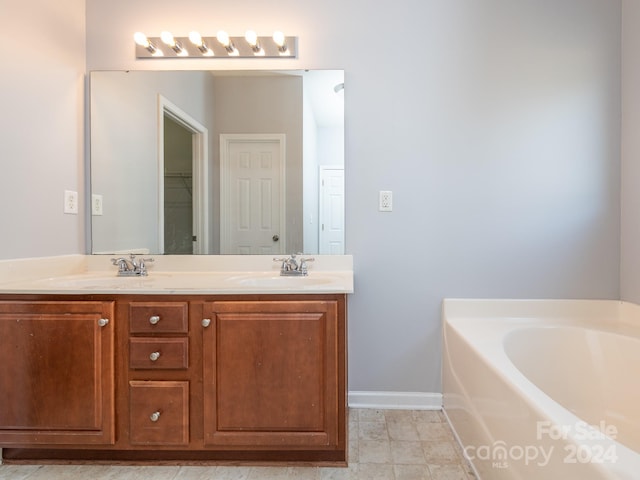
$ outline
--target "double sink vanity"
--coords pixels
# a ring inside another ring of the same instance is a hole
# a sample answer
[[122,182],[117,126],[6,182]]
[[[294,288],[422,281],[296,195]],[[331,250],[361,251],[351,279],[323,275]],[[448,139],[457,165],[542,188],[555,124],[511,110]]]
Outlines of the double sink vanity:
[[157,256],[147,265],[148,275],[117,276],[118,269],[106,255],[70,256],[0,261],[0,445],[4,463],[56,462],[205,463],[293,462],[345,465],[347,448],[346,369],[346,295],[353,292],[353,272],[351,256],[316,256],[307,275],[280,275],[282,266],[270,256]]

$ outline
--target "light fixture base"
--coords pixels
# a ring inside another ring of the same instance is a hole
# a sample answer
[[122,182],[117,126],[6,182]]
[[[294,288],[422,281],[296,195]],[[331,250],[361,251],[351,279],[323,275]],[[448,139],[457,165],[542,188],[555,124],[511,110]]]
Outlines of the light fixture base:
[[262,36],[256,37],[264,55],[256,55],[250,44],[246,40],[244,36],[228,37],[231,43],[237,51],[238,55],[231,55],[215,36],[204,37],[202,39],[213,54],[205,55],[186,37],[175,37],[175,41],[188,53],[177,54],[174,50],[163,43],[160,37],[148,37],[148,39],[155,48],[162,51],[163,55],[152,53],[146,48],[137,44],[135,46],[136,58],[141,59],[197,58],[297,58],[298,48],[298,38],[294,36],[285,37],[286,52],[282,52],[280,48],[273,40],[271,36]]

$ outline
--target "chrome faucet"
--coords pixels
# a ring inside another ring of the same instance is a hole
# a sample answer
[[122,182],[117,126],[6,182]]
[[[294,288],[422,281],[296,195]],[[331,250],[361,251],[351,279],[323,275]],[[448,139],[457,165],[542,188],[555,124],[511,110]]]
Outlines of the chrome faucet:
[[274,258],[273,262],[281,262],[280,276],[308,276],[308,271],[307,262],[311,262],[315,260],[314,258],[308,258],[298,257],[298,255],[303,255],[299,253],[297,254],[293,254],[289,257],[281,258]]
[[154,262],[153,258],[137,258],[135,254],[130,254],[129,259],[122,257],[111,259],[113,265],[119,266],[117,276],[147,276],[148,274],[146,262]]

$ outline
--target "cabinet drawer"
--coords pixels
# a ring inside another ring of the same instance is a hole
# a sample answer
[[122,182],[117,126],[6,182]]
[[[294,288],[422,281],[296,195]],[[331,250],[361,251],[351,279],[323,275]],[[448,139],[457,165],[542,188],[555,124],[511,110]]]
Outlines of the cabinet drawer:
[[186,333],[188,330],[188,310],[186,302],[132,302],[129,307],[130,329],[130,333]]
[[185,381],[130,381],[130,444],[135,445],[189,445],[189,383]]
[[184,337],[180,338],[165,338],[161,339],[153,338],[139,338],[129,338],[130,366],[131,369],[188,369],[188,338]]

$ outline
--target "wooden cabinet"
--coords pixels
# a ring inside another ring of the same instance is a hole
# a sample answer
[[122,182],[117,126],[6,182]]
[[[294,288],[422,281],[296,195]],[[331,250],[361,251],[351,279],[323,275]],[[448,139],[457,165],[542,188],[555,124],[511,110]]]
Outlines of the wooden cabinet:
[[129,324],[128,353],[128,368],[129,422],[128,429],[129,435],[128,442],[132,447],[158,446],[188,447],[190,440],[190,404],[189,339],[189,301],[127,301],[123,299],[121,309],[124,313],[123,320]]
[[97,445],[109,445],[115,442],[114,416],[113,319],[113,301],[96,302],[46,302],[0,301],[0,445],[86,444]]
[[157,461],[216,462],[310,462],[336,465],[346,463],[346,295],[137,295],[31,296],[21,300],[17,294],[0,303],[0,400],[0,443],[5,461],[39,460],[78,461],[101,460],[153,463]]
[[205,446],[232,445],[271,447],[310,447],[336,449],[340,447],[339,424],[340,385],[341,380],[338,365],[338,314],[336,301],[232,301],[212,302],[205,307],[212,321],[204,334],[204,424]]

